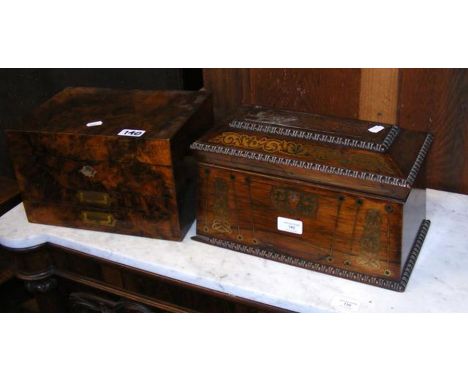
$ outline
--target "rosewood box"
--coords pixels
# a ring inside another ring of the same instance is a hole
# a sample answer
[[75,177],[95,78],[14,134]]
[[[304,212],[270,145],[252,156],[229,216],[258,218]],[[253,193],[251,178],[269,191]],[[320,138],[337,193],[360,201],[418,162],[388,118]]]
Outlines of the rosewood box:
[[116,90],[89,88],[67,88],[40,106],[17,129],[7,131],[8,144],[27,215],[30,222],[181,241],[193,220],[195,213],[194,185],[196,166],[189,149],[190,143],[212,125],[211,97],[206,92]]
[[192,144],[199,162],[199,190],[196,240],[253,255],[397,291],[404,291],[429,226],[425,215],[424,160],[433,138],[428,134],[409,131],[391,125],[269,109],[251,106],[242,108],[231,118]]

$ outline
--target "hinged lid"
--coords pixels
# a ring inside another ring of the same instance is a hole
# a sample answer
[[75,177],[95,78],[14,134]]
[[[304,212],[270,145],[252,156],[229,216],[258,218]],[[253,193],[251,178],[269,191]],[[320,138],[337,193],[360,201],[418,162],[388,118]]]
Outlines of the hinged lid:
[[34,140],[34,144],[42,147],[51,155],[64,155],[80,160],[103,160],[124,161],[137,160],[144,163],[164,165],[171,165],[171,152],[170,141],[181,132],[181,128],[189,121],[209,96],[206,92],[151,90],[120,90],[77,87],[66,88],[38,107],[14,132],[32,133],[30,140]]
[[194,143],[191,147],[198,152],[200,159],[205,162],[291,178],[338,186],[400,199],[406,199],[433,139],[429,134],[407,131],[392,125],[271,109],[255,106],[241,108],[235,115]]

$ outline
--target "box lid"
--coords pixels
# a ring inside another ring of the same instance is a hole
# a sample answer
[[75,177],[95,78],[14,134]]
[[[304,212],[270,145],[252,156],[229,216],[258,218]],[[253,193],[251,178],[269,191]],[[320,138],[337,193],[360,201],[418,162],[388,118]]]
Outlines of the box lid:
[[347,188],[398,199],[406,199],[418,173],[432,141],[431,134],[408,131],[393,125],[270,109],[258,106],[247,106],[241,108],[231,117],[190,146],[197,152],[200,159],[205,162],[278,176]]
[[36,143],[50,152],[69,156],[79,160],[104,160],[127,161],[132,158],[148,164],[171,165],[171,141],[182,134],[181,130],[192,118],[209,96],[205,91],[121,90],[78,87],[63,90],[41,105],[16,128],[13,132],[34,133]]

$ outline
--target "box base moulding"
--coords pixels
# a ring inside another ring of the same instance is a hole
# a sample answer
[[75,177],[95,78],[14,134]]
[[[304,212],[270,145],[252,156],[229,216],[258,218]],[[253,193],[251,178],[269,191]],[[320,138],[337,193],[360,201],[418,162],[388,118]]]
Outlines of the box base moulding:
[[199,235],[192,237],[193,240],[260,257],[303,268],[371,285],[399,292],[404,292],[409,280],[421,249],[430,226],[430,220],[423,219],[418,232],[405,264],[399,280],[397,281],[389,280],[352,271],[342,269],[327,265],[316,263],[308,260],[296,258],[289,255],[263,249],[258,247],[241,244],[231,241]]

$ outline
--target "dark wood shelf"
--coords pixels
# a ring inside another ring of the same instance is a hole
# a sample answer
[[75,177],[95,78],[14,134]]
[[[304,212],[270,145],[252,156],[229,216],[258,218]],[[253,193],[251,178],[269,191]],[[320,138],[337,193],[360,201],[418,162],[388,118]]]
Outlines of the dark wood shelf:
[[0,175],[0,216],[8,211],[19,203],[20,203],[21,199],[18,187],[16,181],[6,177]]

